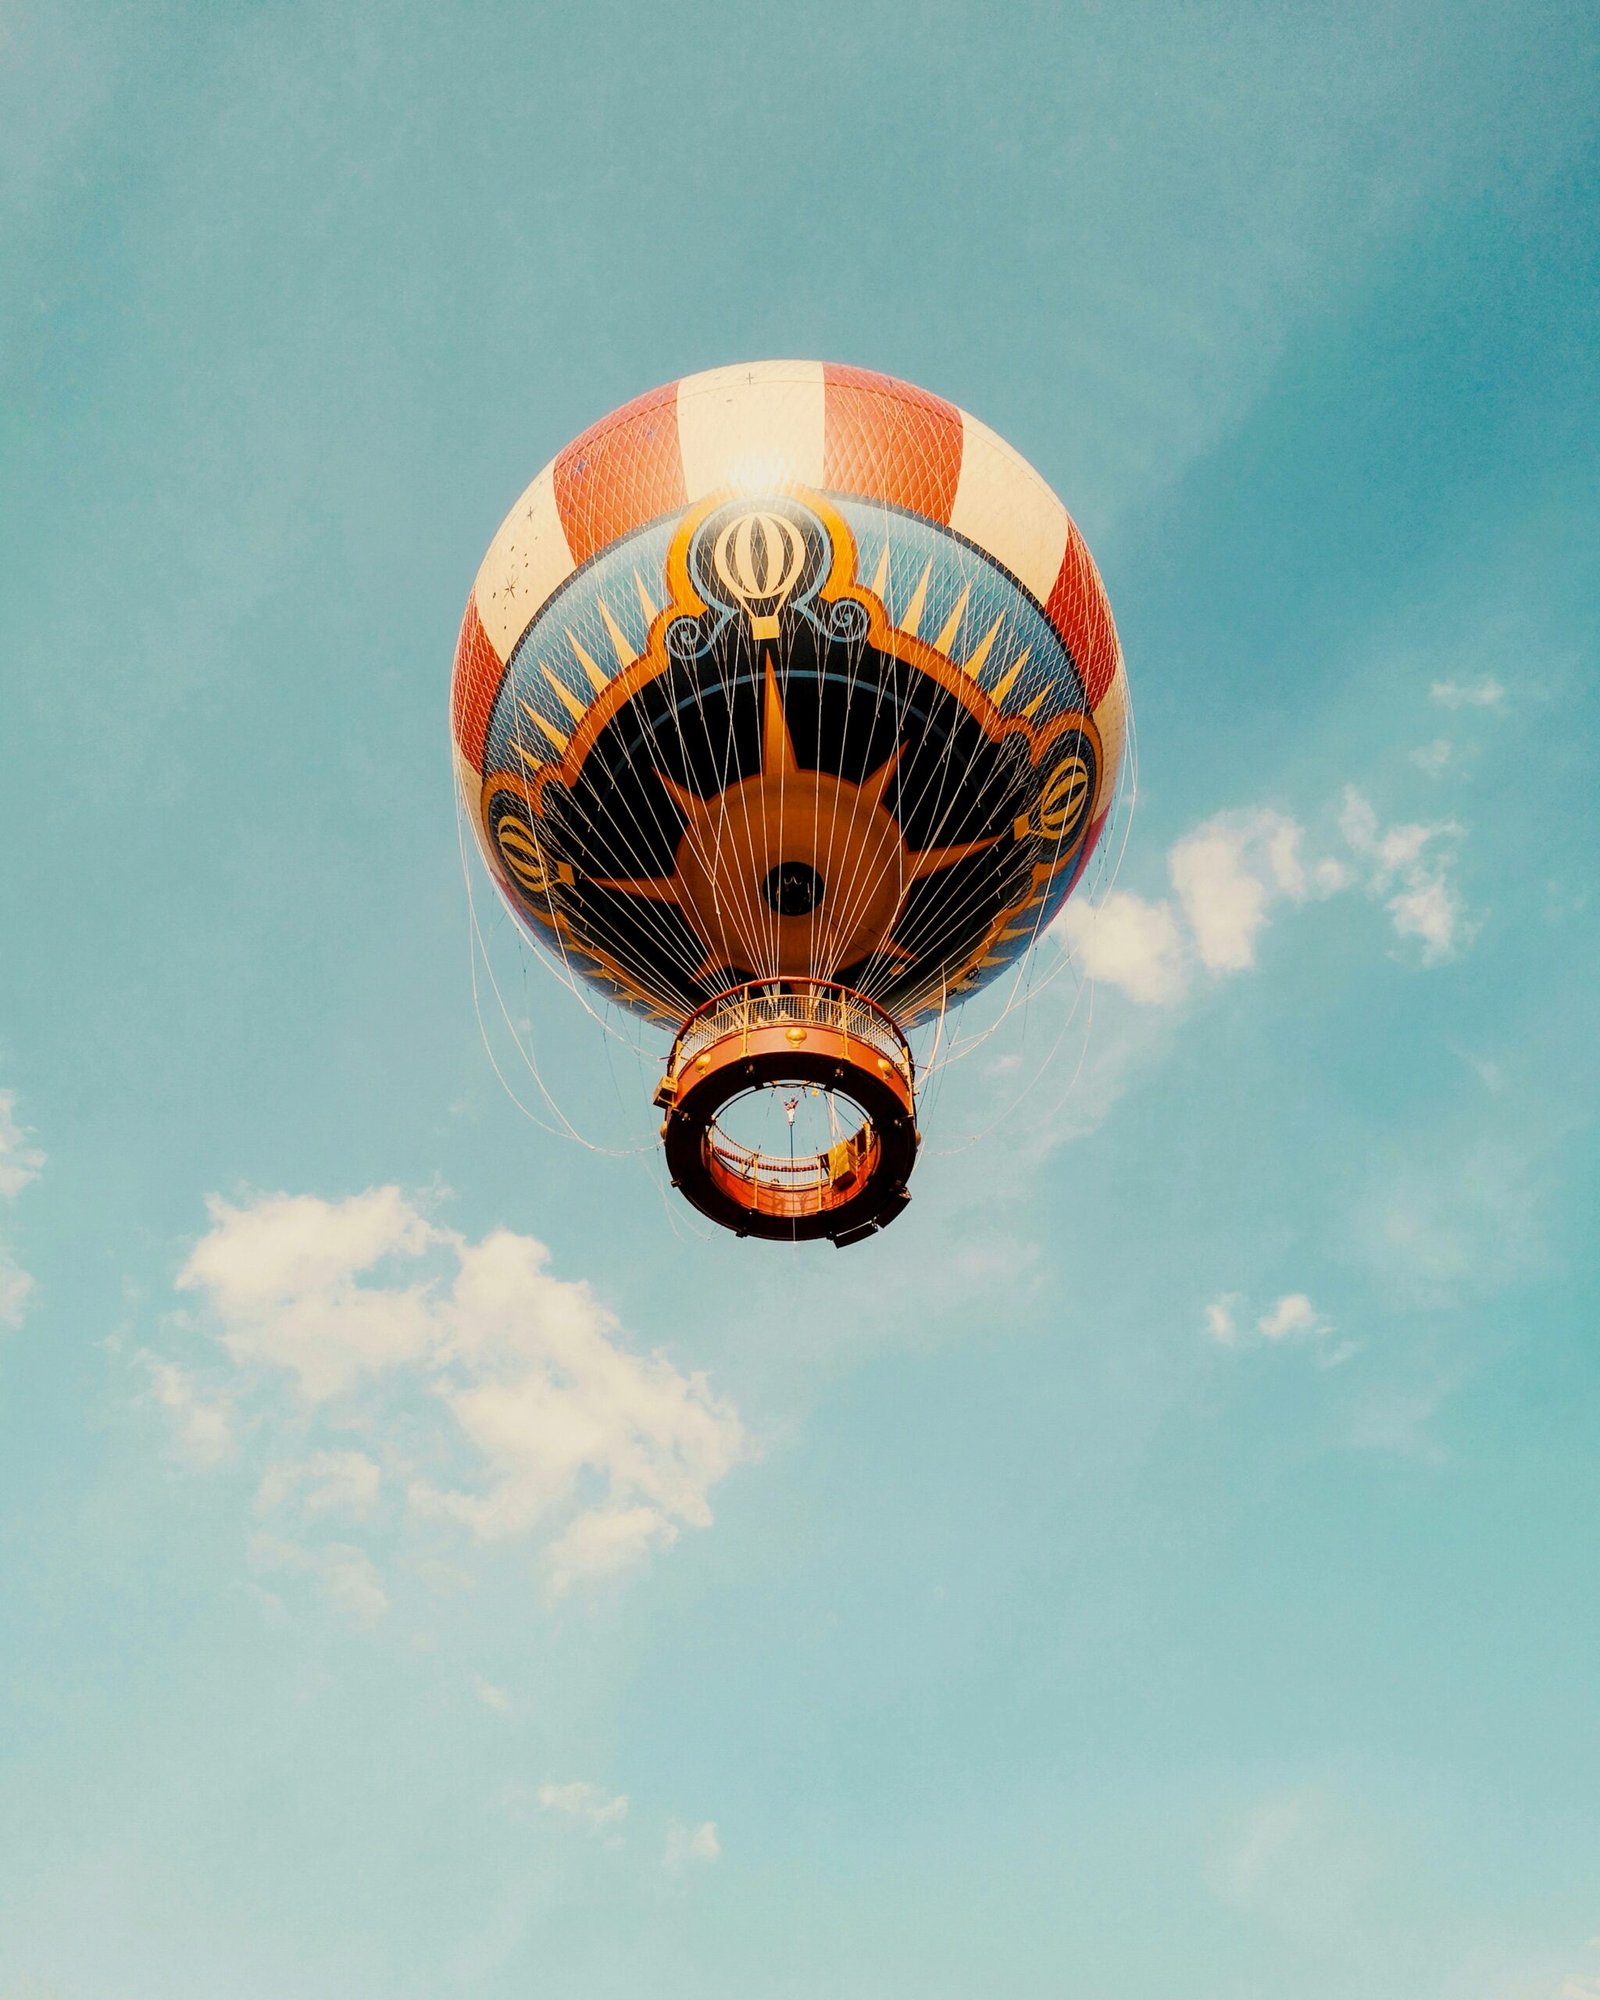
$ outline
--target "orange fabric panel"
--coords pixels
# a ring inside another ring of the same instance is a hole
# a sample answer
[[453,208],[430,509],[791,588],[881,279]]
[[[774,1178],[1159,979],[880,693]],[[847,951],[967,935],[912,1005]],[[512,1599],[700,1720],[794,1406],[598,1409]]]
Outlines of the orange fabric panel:
[[1044,609],[1069,650],[1083,680],[1090,709],[1098,708],[1120,665],[1120,648],[1110,608],[1099,574],[1075,524],[1071,524],[1060,570]]
[[676,414],[676,382],[644,394],[585,432],[557,456],[552,469],[557,510],[575,563],[580,566],[610,541],[683,506],[686,500]]
[[953,404],[885,375],[862,369],[828,364],[825,368],[825,439],[824,486],[829,490],[881,499],[947,525],[961,469],[963,430],[961,414]]
[[481,624],[474,597],[468,603],[457,645],[452,687],[452,723],[457,745],[475,770],[482,773],[487,730],[504,667]]

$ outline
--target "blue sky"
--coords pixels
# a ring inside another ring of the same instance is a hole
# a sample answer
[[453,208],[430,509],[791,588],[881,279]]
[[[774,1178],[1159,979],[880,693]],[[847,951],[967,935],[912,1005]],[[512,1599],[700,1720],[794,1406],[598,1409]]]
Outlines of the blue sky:
[[[0,1996],[12,2000],[473,1996],[1056,2000],[1595,2000],[1600,1994],[1600,1353],[1593,1269],[1596,901],[1596,13],[1589,7],[95,7],[0,7],[0,689]],[[731,359],[813,353],[902,373],[970,408],[1034,459],[1084,526],[1118,610],[1139,720],[1140,795],[1116,887],[1042,946],[1062,975],[932,1093],[914,1206],[885,1238],[845,1255],[710,1241],[658,1186],[648,1081],[499,929],[489,948],[559,1100],[598,1150],[550,1137],[502,1095],[476,1023],[444,713],[454,629],[481,552],[514,495],[571,433],[643,387]]]

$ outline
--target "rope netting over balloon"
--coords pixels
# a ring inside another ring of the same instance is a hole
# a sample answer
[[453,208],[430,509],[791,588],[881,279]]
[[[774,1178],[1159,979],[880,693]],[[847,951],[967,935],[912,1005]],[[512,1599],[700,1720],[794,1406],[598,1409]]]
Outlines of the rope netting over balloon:
[[[597,993],[558,936],[555,945],[514,919],[486,874],[466,808],[456,792],[458,847],[468,914],[471,989],[480,1038],[504,1095],[539,1129],[606,1157],[660,1157],[654,1130],[637,1133],[669,1039],[663,1028]],[[956,1132],[944,1130],[929,1151],[941,1158],[959,1153],[1003,1128],[1051,1077],[1061,1078],[1052,1103],[1057,1108],[1070,1097],[1087,1053],[1092,997],[1066,943],[1057,911],[1049,923],[1030,927],[1026,949],[1002,978],[960,1003],[942,985],[930,1012],[906,1031],[915,1058],[919,1105],[928,1117],[944,1108],[946,1072],[987,1050],[993,1058],[994,1101],[985,1119]],[[558,990],[601,1031],[621,1130],[609,1138],[594,1129],[592,1104],[587,1118],[551,1084],[539,1059],[536,1026]],[[1115,885],[1130,835],[1137,796],[1137,731],[1130,703],[1125,746],[1104,836],[1073,894],[1093,910]],[[796,1113],[785,1092],[773,1089],[765,1130],[750,1126],[752,1139],[815,1149],[819,1133],[815,1089]],[[823,1092],[824,1144],[837,1140],[842,1126],[837,1104]]]

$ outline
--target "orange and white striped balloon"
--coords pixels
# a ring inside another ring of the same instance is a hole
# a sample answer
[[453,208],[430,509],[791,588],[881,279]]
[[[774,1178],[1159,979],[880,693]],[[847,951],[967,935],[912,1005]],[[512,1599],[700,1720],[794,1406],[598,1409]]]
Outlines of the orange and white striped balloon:
[[1127,698],[1115,624],[1096,568],[1066,509],[1025,459],[955,405],[879,373],[814,362],[770,362],[715,369],[650,392],[594,425],[543,468],[496,533],[473,587],[457,648],[451,717],[460,790],[501,893],[534,935],[588,981],[645,1016],[674,1027],[713,993],[754,980],[814,977],[846,985],[910,1023],[1015,964],[1076,884],[1107,823],[1123,751]]

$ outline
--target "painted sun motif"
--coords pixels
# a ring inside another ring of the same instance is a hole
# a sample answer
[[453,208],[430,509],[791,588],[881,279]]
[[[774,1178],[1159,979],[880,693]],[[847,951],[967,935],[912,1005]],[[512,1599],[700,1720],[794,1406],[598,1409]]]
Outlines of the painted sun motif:
[[649,548],[628,546],[598,563],[529,627],[506,676],[489,741],[503,745],[484,789],[485,837],[518,904],[595,983],[666,1024],[721,988],[755,977],[837,977],[907,1015],[969,990],[1023,948],[1082,855],[1100,787],[1101,744],[1045,620],[965,550],[953,572],[943,544],[896,549],[905,532],[881,531],[870,585],[858,580],[858,537],[845,513],[820,495],[791,492],[752,500],[714,497]]
[[764,710],[760,769],[708,799],[663,773],[657,775],[685,821],[671,875],[648,878],[598,878],[595,886],[672,904],[686,916],[707,950],[692,976],[710,981],[729,965],[765,965],[778,975],[828,977],[856,964],[906,965],[912,955],[891,936],[909,885],[995,846],[999,834],[914,851],[885,801],[906,751],[902,743],[860,782],[798,764],[770,654],[763,660]]

